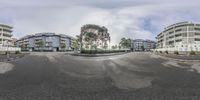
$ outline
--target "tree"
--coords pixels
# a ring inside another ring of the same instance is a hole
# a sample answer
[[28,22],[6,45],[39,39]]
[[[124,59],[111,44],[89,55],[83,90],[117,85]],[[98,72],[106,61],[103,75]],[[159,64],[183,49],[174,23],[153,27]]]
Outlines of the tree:
[[113,45],[111,48],[114,50],[115,48],[116,50],[118,46],[117,45]]
[[85,48],[88,49],[89,49],[89,46],[86,44]]
[[141,46],[142,51],[146,51],[145,50],[144,46]]
[[36,44],[39,49],[40,47],[40,49],[44,47],[44,42],[41,40],[36,43]]
[[66,48],[66,44],[65,43],[61,43],[61,48],[64,49]]
[[119,51],[121,48],[120,44],[118,47]]
[[[97,36],[97,35],[91,32],[87,33],[85,33],[85,36],[84,41],[88,43],[85,44],[90,46],[89,49],[91,50],[93,47],[95,41],[96,44]],[[96,49],[95,47],[94,49]]]
[[75,51],[76,50],[79,48],[79,44],[77,39],[73,39],[72,42],[72,47]]
[[80,36],[78,35],[76,35],[76,41],[79,42],[80,42]]
[[113,49],[115,49],[115,46],[110,47]]
[[127,38],[122,38],[120,43],[119,43],[121,47],[126,48],[130,48],[131,46],[131,39],[129,38],[125,39]]
[[102,48],[106,50],[108,48],[108,44],[105,42],[103,46],[104,47]]
[[25,50],[28,46],[27,44],[24,44],[20,45],[21,49]]

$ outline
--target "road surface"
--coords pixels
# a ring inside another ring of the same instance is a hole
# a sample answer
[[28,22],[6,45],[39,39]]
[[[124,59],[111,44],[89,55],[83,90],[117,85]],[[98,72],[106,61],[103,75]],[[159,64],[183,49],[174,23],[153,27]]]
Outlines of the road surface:
[[130,53],[122,55],[113,56],[105,57],[77,57],[68,55],[64,53],[31,53],[31,54],[17,60],[9,62],[0,62],[0,100],[199,100],[200,98],[200,64],[197,62],[179,62],[171,61],[149,53]]

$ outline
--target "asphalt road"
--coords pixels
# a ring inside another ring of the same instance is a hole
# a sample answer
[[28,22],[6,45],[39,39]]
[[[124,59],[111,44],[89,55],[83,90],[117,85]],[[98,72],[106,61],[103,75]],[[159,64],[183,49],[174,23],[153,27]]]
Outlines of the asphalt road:
[[179,62],[172,61],[153,55],[149,53],[130,53],[122,55],[101,57],[78,57],[70,56],[66,54],[62,53],[31,53],[31,54],[17,60],[5,63],[0,63],[0,70],[5,69],[10,65],[8,72],[0,73],[0,100],[200,100],[200,76],[199,72],[198,67],[200,67],[199,63]]

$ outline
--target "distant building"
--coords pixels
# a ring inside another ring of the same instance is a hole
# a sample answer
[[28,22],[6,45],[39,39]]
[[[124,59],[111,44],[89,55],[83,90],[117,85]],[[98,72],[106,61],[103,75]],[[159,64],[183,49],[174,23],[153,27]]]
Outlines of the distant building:
[[165,28],[162,32],[158,34],[156,38],[158,43],[157,44],[157,50],[164,51],[196,51],[200,51],[200,23],[186,22],[179,22],[181,23],[176,23]]
[[47,33],[37,33],[33,35],[27,35],[27,36],[20,38],[22,39],[17,40],[17,46],[22,48],[22,50],[35,51],[41,51],[39,50],[48,51],[56,51],[71,50],[71,41],[72,37],[69,36],[64,34]]
[[156,47],[156,42],[151,40],[150,40],[136,39],[135,40],[131,40],[131,50],[134,51],[150,51],[151,49],[155,49]]
[[12,43],[16,48],[17,43],[16,45],[17,39],[16,38],[12,38]]
[[[102,27],[97,25],[87,24],[88,25],[83,25],[85,26],[81,27],[81,32],[80,36],[82,45],[82,48],[87,49],[92,48],[94,46],[96,48],[100,49],[104,49],[108,48],[108,47],[110,40],[110,34],[108,33],[108,29],[106,27],[102,26]],[[88,38],[88,35],[88,34],[91,33],[89,36],[89,37],[93,37],[92,38]]]

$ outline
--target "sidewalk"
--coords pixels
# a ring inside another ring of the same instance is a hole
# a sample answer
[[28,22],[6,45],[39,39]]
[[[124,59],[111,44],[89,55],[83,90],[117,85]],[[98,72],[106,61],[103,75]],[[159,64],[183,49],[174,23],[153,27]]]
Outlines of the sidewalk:
[[176,59],[177,60],[190,61],[200,61],[200,55],[182,55],[168,54],[155,54],[158,55],[163,56],[169,58]]
[[19,54],[9,54],[9,58],[8,60],[7,55],[0,55],[0,62],[10,61],[20,58],[24,57],[27,53],[21,53]]

